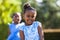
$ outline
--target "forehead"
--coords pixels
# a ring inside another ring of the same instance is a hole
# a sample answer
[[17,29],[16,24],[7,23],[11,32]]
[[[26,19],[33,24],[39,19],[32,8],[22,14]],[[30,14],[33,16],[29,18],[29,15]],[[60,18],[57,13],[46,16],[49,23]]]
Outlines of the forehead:
[[32,10],[28,10],[24,13],[27,15],[36,15],[36,11]]
[[21,14],[19,13],[17,13],[13,16],[21,16]]

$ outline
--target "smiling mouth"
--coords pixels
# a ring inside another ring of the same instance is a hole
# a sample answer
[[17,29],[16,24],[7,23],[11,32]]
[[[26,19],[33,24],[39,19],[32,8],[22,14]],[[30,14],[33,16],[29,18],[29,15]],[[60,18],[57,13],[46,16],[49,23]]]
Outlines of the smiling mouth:
[[30,25],[33,21],[32,20],[28,20],[28,21]]
[[27,20],[30,22],[32,22],[32,20]]

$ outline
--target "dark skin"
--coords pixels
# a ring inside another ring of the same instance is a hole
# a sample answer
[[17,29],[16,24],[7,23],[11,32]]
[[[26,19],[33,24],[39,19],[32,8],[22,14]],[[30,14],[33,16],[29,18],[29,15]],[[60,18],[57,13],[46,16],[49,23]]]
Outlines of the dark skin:
[[40,40],[44,40],[44,36],[43,32],[42,27],[38,26],[38,31],[40,38]]
[[8,36],[10,33],[10,29],[8,29]]
[[[37,14],[36,11],[32,10],[28,10],[24,13],[23,17],[25,21],[25,25],[28,26],[32,24],[35,20]],[[43,34],[42,27],[38,26],[37,30],[38,28],[39,37],[40,35],[40,40],[44,40]],[[24,32],[21,30],[20,31],[20,36],[21,40],[25,40]]]
[[20,31],[20,38],[21,40],[25,40],[24,32],[21,30]]
[[[17,12],[13,17],[14,24],[19,24],[21,20],[20,21],[21,14],[20,16]],[[8,36],[10,33],[10,29],[8,29]]]
[[13,17],[13,20],[15,24],[19,24],[21,20],[20,19],[21,16],[20,15],[16,13]]
[[36,15],[37,15],[35,11],[31,10],[30,10],[26,11],[26,12],[23,16],[24,21],[25,19],[25,23],[26,25],[30,25],[35,21]]

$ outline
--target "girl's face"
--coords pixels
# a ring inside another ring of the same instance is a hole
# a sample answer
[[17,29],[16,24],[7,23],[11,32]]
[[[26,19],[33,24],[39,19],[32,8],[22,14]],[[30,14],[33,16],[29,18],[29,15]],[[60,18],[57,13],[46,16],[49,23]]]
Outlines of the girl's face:
[[36,11],[31,10],[27,10],[29,11],[26,11],[23,18],[24,18],[26,25],[30,25],[34,22],[32,21],[35,21],[36,15]]
[[16,13],[13,17],[14,24],[15,22],[16,24],[20,23],[21,19],[21,15],[17,14]]

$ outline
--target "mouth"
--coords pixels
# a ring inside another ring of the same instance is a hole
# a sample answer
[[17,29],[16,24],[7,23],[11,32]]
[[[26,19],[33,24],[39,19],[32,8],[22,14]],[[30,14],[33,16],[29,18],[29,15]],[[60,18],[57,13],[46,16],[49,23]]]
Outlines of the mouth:
[[18,19],[14,20],[17,21],[21,21]]
[[30,25],[34,22],[31,20],[27,20],[26,23],[27,21],[26,25]]
[[33,21],[32,20],[28,20],[28,21],[30,25]]

